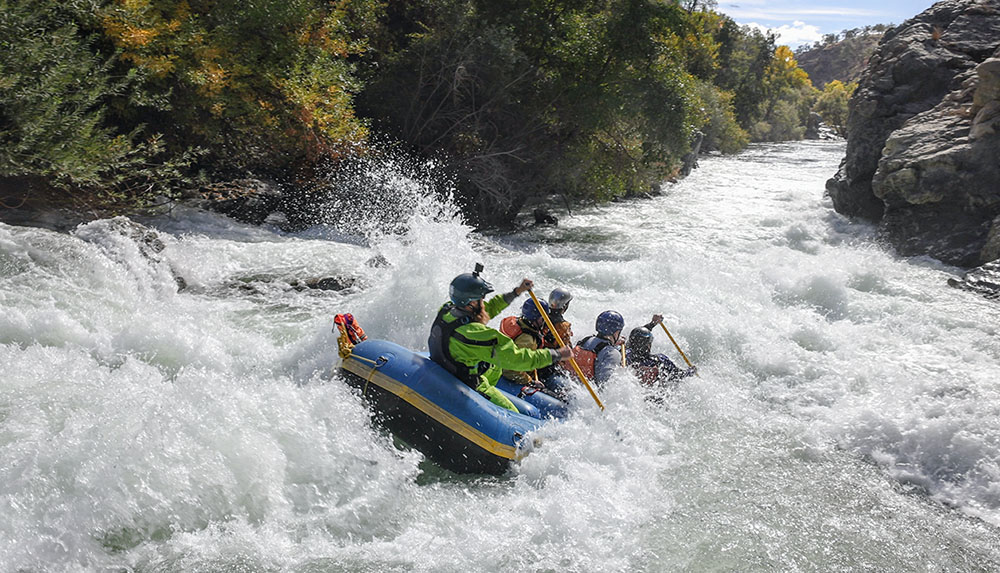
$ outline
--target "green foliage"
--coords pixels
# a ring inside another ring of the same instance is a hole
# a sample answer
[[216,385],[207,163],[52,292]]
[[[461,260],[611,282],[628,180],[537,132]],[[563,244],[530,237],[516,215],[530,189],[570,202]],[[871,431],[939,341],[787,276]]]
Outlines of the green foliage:
[[376,0],[281,0],[190,2],[186,0],[0,0],[0,147],[0,177],[33,177],[103,202],[142,204],[148,196],[168,192],[181,183],[188,184],[206,168],[217,175],[255,173],[272,174],[302,172],[318,161],[352,153],[364,144],[368,126],[354,113],[352,97],[362,87],[354,76],[352,59],[367,49],[366,35],[373,31],[379,7]]
[[765,35],[758,30],[747,27],[740,27],[730,19],[725,19],[716,34],[719,45],[719,68],[714,78],[710,78],[720,89],[733,94],[733,108],[738,122],[743,129],[747,129],[761,117],[763,108],[769,96],[765,84],[769,68],[775,52],[775,37],[769,34]]
[[92,50],[93,38],[83,35],[71,14],[61,9],[58,4],[16,0],[1,0],[0,5],[0,145],[0,175],[10,177],[36,175],[51,177],[63,184],[96,184],[102,180],[102,174],[133,153],[134,133],[117,134],[105,125],[105,110],[103,104],[107,98],[124,92],[131,78],[113,80],[109,72],[111,62]]
[[736,119],[732,103],[733,97],[731,93],[723,91],[708,82],[699,82],[698,87],[698,93],[705,115],[704,123],[701,129],[704,135],[702,150],[707,151],[720,151],[724,153],[735,153],[746,147],[750,139],[749,133],[740,126]]
[[806,127],[802,124],[798,110],[794,103],[786,100],[775,101],[767,120],[761,120],[751,127],[751,136],[754,141],[785,141],[802,139]]
[[475,220],[484,221],[515,213],[529,196],[541,192],[557,192],[584,198],[606,198],[647,190],[676,168],[677,158],[685,152],[693,127],[693,77],[681,66],[674,48],[685,25],[685,13],[674,4],[627,0],[556,3],[533,0],[432,0],[421,4],[423,30],[397,42],[400,49],[377,60],[380,72],[362,98],[363,109],[382,122],[382,126],[427,155],[443,154],[449,158]]
[[438,158],[455,183],[474,223],[509,221],[530,197],[555,193],[583,200],[602,200],[643,192],[676,173],[697,129],[705,133],[703,148],[734,153],[745,146],[751,133],[758,140],[798,138],[814,97],[812,87],[786,47],[774,48],[774,37],[743,26],[714,11],[714,2],[649,0],[425,0],[383,3],[376,0],[37,0],[0,0],[0,177],[34,177],[119,204],[140,204],[204,173],[216,178],[254,174],[288,180],[308,177],[316,165],[365,152],[372,125],[425,156]]
[[801,139],[804,134],[809,112],[816,93],[806,73],[798,67],[792,51],[786,46],[779,46],[775,51],[774,56],[768,66],[762,87],[764,96],[761,106],[762,114],[749,130],[753,141],[780,141]]
[[172,157],[166,157],[160,136],[142,137],[143,125],[137,125],[125,132],[108,122],[108,103],[127,94],[136,84],[136,74],[113,75],[114,57],[101,54],[97,47],[99,38],[83,29],[89,13],[82,9],[86,4],[37,1],[0,0],[0,164],[0,177],[27,177],[40,178],[59,188],[83,192],[102,203],[143,202],[147,196],[167,192],[172,183],[185,178],[183,173],[197,152],[188,149]]
[[818,97],[812,111],[820,114],[824,122],[833,127],[839,136],[846,137],[847,131],[848,104],[851,96],[857,87],[857,82],[851,82],[845,85],[837,79],[826,84],[822,92]]
[[[360,88],[348,59],[366,50],[365,34],[370,30],[377,7],[374,0],[344,0],[336,3],[319,0],[262,0],[251,2],[224,0],[209,3],[163,0],[110,0],[98,13],[102,32],[120,52],[120,61],[143,78],[138,99],[119,110],[118,120],[126,125],[144,120],[153,129],[169,135],[168,145],[173,151],[197,144],[206,148],[214,168],[239,172],[283,169],[348,152],[364,140],[367,127],[353,112],[352,95]],[[161,105],[141,105],[145,102],[165,102]]]

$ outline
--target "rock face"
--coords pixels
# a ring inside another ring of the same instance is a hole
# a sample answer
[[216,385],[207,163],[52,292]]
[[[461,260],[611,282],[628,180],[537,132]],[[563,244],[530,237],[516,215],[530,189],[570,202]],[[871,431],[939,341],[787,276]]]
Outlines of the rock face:
[[263,224],[268,216],[279,208],[284,195],[273,185],[252,178],[232,181],[216,183],[206,186],[199,190],[202,200],[197,202],[202,208],[221,213],[240,221],[255,225]]
[[1000,0],[945,0],[884,35],[852,99],[849,118],[847,154],[836,176],[827,182],[827,190],[838,212],[879,222],[881,234],[904,255],[927,254],[950,264],[972,267],[1000,257]]
[[815,87],[821,90],[829,82],[836,80],[846,83],[859,80],[882,35],[875,31],[852,31],[849,36],[837,42],[819,47],[797,51],[795,55],[796,60],[802,70],[806,71]]

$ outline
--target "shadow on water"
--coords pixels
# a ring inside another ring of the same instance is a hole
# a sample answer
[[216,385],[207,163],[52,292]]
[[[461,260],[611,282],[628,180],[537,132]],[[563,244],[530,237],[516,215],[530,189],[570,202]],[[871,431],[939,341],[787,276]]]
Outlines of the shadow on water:
[[[480,486],[503,483],[509,481],[511,474],[510,472],[501,476],[497,476],[478,474],[459,474],[443,468],[424,456],[418,465],[420,472],[416,477],[415,483],[420,486],[446,485],[473,486]],[[378,430],[391,438],[396,449],[402,451],[415,451],[415,449],[402,439],[390,433],[386,430]]]

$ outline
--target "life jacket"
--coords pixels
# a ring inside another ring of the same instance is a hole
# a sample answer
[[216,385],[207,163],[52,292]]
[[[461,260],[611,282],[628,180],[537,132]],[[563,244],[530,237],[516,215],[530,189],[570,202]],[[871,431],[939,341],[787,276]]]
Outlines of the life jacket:
[[[555,329],[562,341],[565,345],[572,346],[571,339],[573,335],[570,322],[566,320],[561,313],[553,311],[550,315],[550,319]],[[545,345],[549,348],[558,348],[558,343],[552,333],[546,333],[545,340]]]
[[510,316],[505,318],[501,321],[499,330],[504,334],[513,340],[522,334],[527,333],[533,338],[536,344],[536,348],[544,348],[545,342],[539,332],[530,328],[525,328],[525,326],[519,318],[514,316]]
[[489,369],[491,365],[485,362],[479,362],[474,368],[455,360],[451,354],[449,346],[450,341],[453,337],[465,344],[484,346],[493,346],[496,341],[480,341],[472,340],[456,332],[457,328],[471,322],[471,317],[459,317],[451,321],[445,321],[444,317],[455,307],[450,301],[444,305],[438,313],[432,325],[428,343],[430,358],[472,389],[476,389],[481,382],[480,376]]
[[630,367],[641,383],[648,386],[653,386],[659,379],[659,367],[658,363],[646,364],[647,363],[631,364]]
[[[572,341],[571,341],[573,334],[571,327],[571,323],[567,321],[554,322],[553,325],[560,338],[565,345],[572,345]],[[559,346],[555,337],[550,334],[546,336],[546,346],[552,348],[556,348]]]
[[345,314],[337,314],[334,319],[335,327],[339,330],[340,334],[338,341],[339,353],[342,358],[345,358],[351,354],[353,346],[367,339],[366,334],[359,324],[349,312]]
[[584,348],[594,336],[588,336],[579,342],[573,349],[574,358],[584,375],[589,379],[593,380],[595,376],[595,365],[596,359],[602,350],[611,344],[609,341],[602,339],[591,349]]
[[652,386],[677,377],[683,377],[683,372],[678,368],[668,359],[662,355],[652,355],[648,354],[641,358],[636,357],[630,354],[628,357],[629,366],[641,383],[648,386]]

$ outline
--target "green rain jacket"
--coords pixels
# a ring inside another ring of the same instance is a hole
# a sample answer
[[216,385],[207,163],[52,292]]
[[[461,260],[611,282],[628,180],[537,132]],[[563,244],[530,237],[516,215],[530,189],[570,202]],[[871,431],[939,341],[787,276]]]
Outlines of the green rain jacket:
[[[455,334],[467,339],[470,343],[463,342],[456,336],[452,336],[448,342],[451,355],[455,360],[468,366],[471,371],[476,371],[478,364],[483,361],[491,366],[480,376],[481,380],[491,387],[496,385],[503,369],[527,371],[548,366],[553,363],[553,353],[548,349],[535,350],[516,346],[511,339],[499,331],[478,322],[474,321],[456,328]],[[514,300],[510,293],[506,295],[497,295],[484,303],[485,309],[492,319],[508,306],[507,296]],[[451,323],[458,319],[452,312],[446,312],[443,317],[444,322]]]

